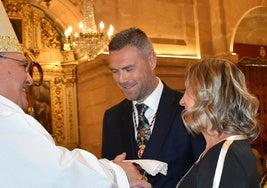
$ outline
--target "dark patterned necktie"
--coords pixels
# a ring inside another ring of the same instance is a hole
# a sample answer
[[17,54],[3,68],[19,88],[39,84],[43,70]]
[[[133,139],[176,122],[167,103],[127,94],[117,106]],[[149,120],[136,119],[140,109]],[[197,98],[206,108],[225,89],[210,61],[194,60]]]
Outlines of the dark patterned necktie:
[[139,147],[138,156],[140,158],[141,158],[147,143],[149,139],[151,134],[149,122],[148,121],[144,114],[148,108],[148,106],[142,103],[141,104],[137,104],[135,105],[137,109],[138,113],[138,119],[137,136],[137,143]]

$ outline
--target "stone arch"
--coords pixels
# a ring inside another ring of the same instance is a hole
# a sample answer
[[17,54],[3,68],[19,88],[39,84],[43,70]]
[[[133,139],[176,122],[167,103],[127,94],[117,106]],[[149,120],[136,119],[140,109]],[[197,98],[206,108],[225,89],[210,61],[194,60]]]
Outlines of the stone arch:
[[[240,18],[233,29],[233,30],[230,42],[230,52],[233,52],[233,46],[237,39],[239,43],[241,39],[243,37],[239,35],[242,33],[247,36],[243,38],[243,42],[246,41],[246,43],[251,44],[256,43],[251,41],[254,36],[254,40],[260,36],[258,35],[257,37],[257,30],[263,30],[266,36],[267,30],[267,6],[256,6],[246,11]],[[265,35],[266,40],[260,43],[260,44],[264,45],[267,45],[267,38]],[[247,34],[250,33],[250,35]],[[251,30],[254,29],[253,31]]]

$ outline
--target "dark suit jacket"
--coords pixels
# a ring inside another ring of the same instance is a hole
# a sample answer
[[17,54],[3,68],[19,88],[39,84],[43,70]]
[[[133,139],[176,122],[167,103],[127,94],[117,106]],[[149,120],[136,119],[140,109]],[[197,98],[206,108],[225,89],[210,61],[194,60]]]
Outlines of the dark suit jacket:
[[[171,89],[164,84],[162,95],[159,104],[152,134],[143,154],[143,159],[156,159],[168,163],[168,172],[166,176],[159,174],[154,177],[149,175],[148,180],[154,188],[174,188],[179,180],[188,170],[204,149],[205,142],[203,136],[193,137],[188,133],[182,122],[181,116],[181,112],[183,109],[179,104],[182,94]],[[106,111],[104,117],[103,134],[102,157],[112,160],[117,155],[123,152],[127,152],[127,159],[138,159],[137,155],[138,149],[134,134],[134,126],[132,118],[133,109],[131,101],[126,99]]]

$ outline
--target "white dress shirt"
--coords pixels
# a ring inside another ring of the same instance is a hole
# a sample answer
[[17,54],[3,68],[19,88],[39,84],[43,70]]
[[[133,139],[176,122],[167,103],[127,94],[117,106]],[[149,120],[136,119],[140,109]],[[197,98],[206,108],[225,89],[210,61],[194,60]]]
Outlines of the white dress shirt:
[[[150,127],[151,133],[152,133],[156,117],[156,114],[161,96],[163,89],[163,85],[162,81],[158,78],[157,78],[159,81],[157,86],[155,89],[142,103],[146,104],[149,108],[146,110],[145,115],[148,121],[151,126]],[[136,108],[135,105],[137,102],[138,101],[133,101],[133,108],[134,110],[133,117],[135,129],[135,137],[137,137],[137,133],[136,129],[138,125],[138,120],[137,115],[138,113]]]

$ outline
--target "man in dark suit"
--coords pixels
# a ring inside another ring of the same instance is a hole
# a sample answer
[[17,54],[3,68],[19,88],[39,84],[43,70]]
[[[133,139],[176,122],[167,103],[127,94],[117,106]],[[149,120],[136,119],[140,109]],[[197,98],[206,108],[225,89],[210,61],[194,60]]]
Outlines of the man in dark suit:
[[[103,134],[102,157],[112,159],[117,155],[123,152],[127,154],[126,159],[156,159],[168,163],[168,172],[166,176],[159,174],[155,176],[147,176],[149,182],[156,188],[174,188],[179,180],[188,170],[204,149],[205,143],[203,137],[192,137],[187,131],[182,122],[181,115],[182,107],[178,105],[183,94],[171,89],[157,77],[155,73],[156,61],[156,56],[151,42],[143,31],[137,28],[130,28],[120,32],[113,37],[109,45],[109,53],[108,66],[118,86],[125,95],[126,99],[106,111],[104,117]],[[149,127],[149,137],[139,130],[138,125],[142,123],[138,120],[140,115],[135,105],[141,103],[146,105],[145,115],[146,123]],[[136,141],[141,138],[142,141]]]

